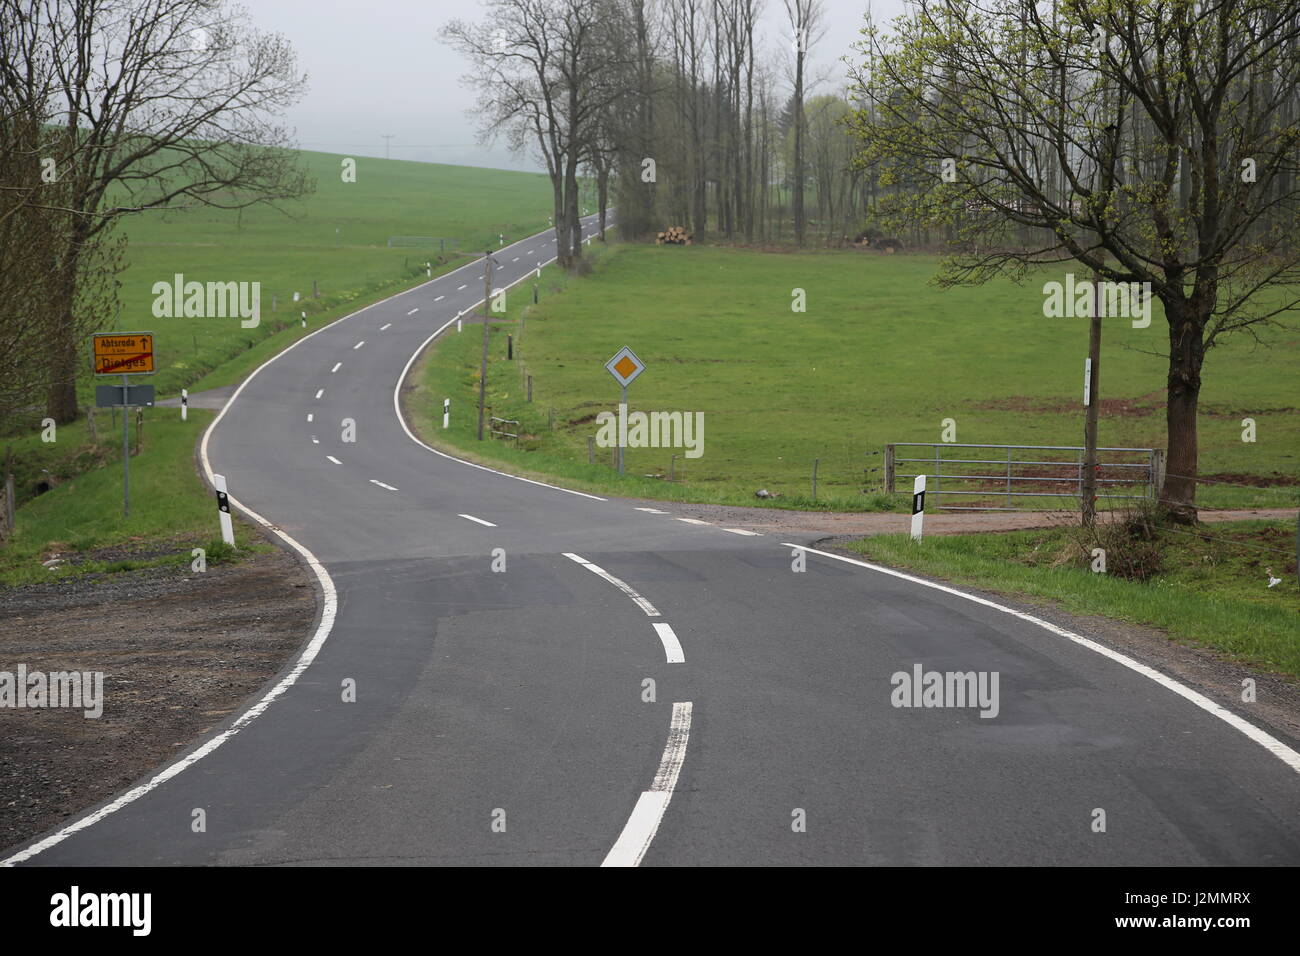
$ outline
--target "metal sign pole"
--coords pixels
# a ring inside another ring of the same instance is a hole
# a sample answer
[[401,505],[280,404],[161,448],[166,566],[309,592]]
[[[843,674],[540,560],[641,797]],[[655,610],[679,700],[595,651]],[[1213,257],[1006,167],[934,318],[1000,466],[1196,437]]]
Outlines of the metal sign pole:
[[123,374],[122,397],[123,407],[123,452],[124,474],[124,516],[129,516],[129,417],[126,411],[127,406],[124,404],[127,400],[129,384],[129,375]]
[[[618,467],[618,474],[624,475],[624,461],[626,436],[625,428],[620,436],[623,440],[619,442]],[[626,421],[627,393],[627,385],[621,386],[621,410]]]

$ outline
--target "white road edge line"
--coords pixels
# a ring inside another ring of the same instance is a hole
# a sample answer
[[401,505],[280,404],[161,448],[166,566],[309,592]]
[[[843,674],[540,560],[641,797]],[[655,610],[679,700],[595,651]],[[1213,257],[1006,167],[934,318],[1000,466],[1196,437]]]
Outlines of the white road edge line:
[[[457,319],[450,319],[430,335],[412,354],[398,378],[393,391],[394,408],[400,425],[411,440],[433,454],[464,465],[494,474],[577,496],[603,502],[609,499],[595,495],[558,486],[501,471],[461,459],[432,447],[421,440],[412,432],[403,415],[400,402],[401,387],[410,369],[429,344],[454,323]],[[524,281],[526,275],[505,288],[510,288]],[[469,308],[476,308],[484,300],[480,300]],[[554,257],[546,262],[554,262]]]
[[684,760],[689,738],[692,713],[692,702],[674,702],[669,734],[660,765],[649,790],[641,793],[617,840],[602,862],[601,867],[638,867],[656,834],[673,795]]
[[[26,861],[142,797],[214,751],[264,712],[270,704],[292,686],[314,660],[331,632],[337,612],[337,593],[332,579],[322,563],[300,543],[234,497],[228,496],[229,503],[283,540],[303,557],[322,588],[321,617],[311,638],[288,673],[264,695],[235,719],[227,729],[104,806],[73,821],[52,834],[0,861],[0,867],[8,867]],[[452,274],[448,273],[363,307],[315,330],[291,344],[252,371],[237,388],[204,432],[200,445],[200,457],[206,479],[211,486],[214,474],[208,454],[209,441],[214,430],[248,384],[267,367],[309,339],[374,307],[419,289]],[[398,388],[418,353],[418,349],[399,379]],[[401,419],[399,407],[399,420],[410,437],[418,442]]]
[[562,555],[588,569],[617,587],[630,597],[648,616],[660,616],[660,612],[651,603],[625,582],[596,565],[576,554],[567,552]]
[[684,654],[680,644],[670,624],[657,622],[653,626],[663,646],[666,658],[666,663],[685,663]]
[[1222,720],[1267,750],[1295,771],[1300,774],[1300,754],[1276,738],[1205,696],[1168,676],[1126,655],[1037,617],[960,590],[889,568],[796,544],[782,543],[786,547],[795,548],[886,574],[978,603],[1030,622],[1110,659],[1148,678]]
[[635,510],[656,514],[668,514],[668,512],[658,509],[647,507],[636,507]]
[[458,514],[458,516],[487,527],[497,527],[497,525],[469,514]]
[[724,531],[738,535],[751,536],[762,536],[762,533],[754,532],[749,530],[737,528],[723,528]]
[[[302,556],[321,587],[321,615],[312,636],[291,668],[269,691],[232,721],[229,727],[149,778],[100,808],[77,819],[37,842],[0,860],[0,867],[8,867],[31,859],[142,797],[182,772],[218,748],[267,710],[271,703],[286,692],[312,663],[332,631],[337,612],[337,592],[333,581],[325,567],[314,554],[299,542],[233,496],[228,496],[229,503],[282,540]],[[317,329],[294,342],[252,371],[237,388],[204,432],[200,445],[200,457],[205,477],[211,487],[214,475],[208,452],[209,442],[213,432],[245,388],[267,367],[314,336],[370,309],[427,285],[435,279],[375,302]]]
[[698,519],[677,517],[676,520],[691,524],[697,525],[712,526],[711,522]]
[[373,479],[369,479],[370,483],[372,483],[378,486],[387,490],[394,491],[398,491],[399,489],[380,481]]

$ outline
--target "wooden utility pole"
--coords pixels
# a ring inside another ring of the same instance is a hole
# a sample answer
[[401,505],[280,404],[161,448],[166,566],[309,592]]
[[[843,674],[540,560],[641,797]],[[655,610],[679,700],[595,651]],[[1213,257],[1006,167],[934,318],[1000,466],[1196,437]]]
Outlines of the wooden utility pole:
[[1089,351],[1086,366],[1085,405],[1085,429],[1084,434],[1085,458],[1081,486],[1081,515],[1083,527],[1092,527],[1096,519],[1097,469],[1097,449],[1099,400],[1098,391],[1101,324],[1102,279],[1099,272],[1093,272],[1093,299],[1090,320]]
[[477,438],[480,442],[484,439],[485,400],[489,339],[489,318],[492,287],[491,282],[493,260],[489,251],[485,251],[484,262],[484,275],[485,289],[482,314],[483,327],[478,414]]

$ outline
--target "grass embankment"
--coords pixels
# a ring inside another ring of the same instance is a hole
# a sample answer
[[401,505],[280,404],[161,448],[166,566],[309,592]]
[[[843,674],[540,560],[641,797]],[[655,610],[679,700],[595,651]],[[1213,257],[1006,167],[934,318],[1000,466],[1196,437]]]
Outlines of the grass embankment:
[[[754,506],[760,487],[782,496],[771,503],[781,507],[868,510],[903,506],[883,496],[882,448],[893,441],[940,441],[943,419],[955,420],[957,443],[1073,445],[1082,439],[1081,369],[1088,338],[1084,320],[1044,318],[1042,283],[1063,273],[1047,273],[1021,286],[1007,281],[943,291],[929,284],[939,262],[930,256],[885,256],[852,252],[783,254],[703,246],[614,246],[599,258],[592,276],[553,283],[535,307],[527,288],[513,296],[507,319],[492,329],[488,397],[492,415],[520,421],[520,441],[477,442],[471,409],[477,406],[479,336],[452,336],[440,341],[417,369],[413,412],[426,439],[488,462],[592,492]],[[1280,507],[1300,503],[1300,415],[1292,404],[1300,363],[1300,344],[1277,330],[1264,330],[1265,349],[1241,338],[1214,349],[1206,363],[1200,431],[1201,475],[1251,476],[1266,488],[1203,485],[1199,502],[1205,507]],[[1101,445],[1163,448],[1165,360],[1166,326],[1157,305],[1149,329],[1134,329],[1128,319],[1107,320],[1103,339]],[[623,479],[612,470],[610,450],[596,448],[596,464],[588,464],[587,438],[596,434],[596,413],[616,408],[619,392],[602,364],[626,344],[648,365],[628,391],[631,411],[703,411],[705,422],[704,456],[685,460],[680,449],[628,448]],[[1256,419],[1257,442],[1242,442],[1242,417]],[[440,429],[442,398],[452,398],[452,428]],[[790,310],[796,288],[807,294],[806,314]],[[818,459],[818,500],[810,499],[813,460]],[[506,333],[515,335],[515,360],[506,360]],[[1045,510],[1070,506],[1059,499],[1042,499]],[[526,374],[534,376],[533,402],[526,401]]]
[[[122,311],[105,331],[154,331],[158,374],[133,379],[156,387],[159,397],[231,384],[299,338],[345,314],[426,280],[424,262],[433,262],[433,275],[455,268],[505,234],[508,241],[545,229],[550,199],[546,178],[539,174],[359,158],[356,183],[341,182],[339,154],[302,153],[303,160],[318,182],[316,193],[279,211],[263,207],[238,212],[196,209],[134,215],[121,222],[129,244],[121,291]],[[98,442],[91,443],[85,419],[58,428],[55,443],[42,442],[39,409],[20,422],[7,422],[0,451],[13,450],[19,513],[14,541],[0,549],[0,584],[18,584],[76,572],[163,562],[190,562],[190,547],[208,547],[217,530],[215,505],[193,468],[194,443],[213,415],[194,409],[183,424],[176,409],[145,409],[144,448],[131,462],[132,515],[122,519],[121,418],[114,429],[109,408],[97,414]],[[178,272],[188,281],[261,282],[261,323],[245,330],[237,318],[154,318],[154,282],[170,282]],[[47,572],[40,559],[54,552],[98,552],[90,559]],[[447,238],[446,247],[388,247],[390,235]],[[88,373],[79,385],[82,405],[92,404],[95,381]],[[312,299],[312,279],[317,280],[320,299]],[[307,328],[300,327],[301,311],[307,311]],[[209,548],[209,561],[222,550]],[[291,303],[294,290],[303,301]]]
[[[1161,528],[1150,543],[1159,555],[1159,570],[1145,581],[1129,580],[1110,573],[1095,573],[1090,569],[1091,550],[1079,547],[1079,529],[1057,528],[1001,533],[929,536],[918,546],[905,535],[875,536],[850,543],[847,548],[872,561],[942,579],[1003,593],[1034,603],[1046,601],[1075,614],[1096,615],[1164,630],[1173,640],[1214,649],[1243,662],[1300,678],[1300,593],[1295,574],[1295,525],[1283,522],[1245,521],[1190,528]],[[1282,581],[1269,589],[1267,567]],[[1107,570],[1116,567],[1112,553]]]

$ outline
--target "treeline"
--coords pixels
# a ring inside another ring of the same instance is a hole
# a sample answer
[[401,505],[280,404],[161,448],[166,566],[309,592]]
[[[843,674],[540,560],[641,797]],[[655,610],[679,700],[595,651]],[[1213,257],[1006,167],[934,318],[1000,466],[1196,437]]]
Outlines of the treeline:
[[765,36],[760,29],[761,0],[491,0],[481,23],[451,22],[443,35],[475,64],[469,79],[479,88],[482,138],[504,137],[515,149],[537,151],[551,173],[564,265],[582,259],[576,231],[578,175],[585,171],[596,180],[600,208],[617,203],[621,233],[637,240],[677,225],[696,236],[748,242],[777,240],[836,244],[859,233],[876,183],[872,173],[853,168],[853,140],[845,124],[853,107],[844,95],[828,92],[843,83],[810,75],[809,54],[823,38],[823,0],[777,0],[787,28],[779,37]]

